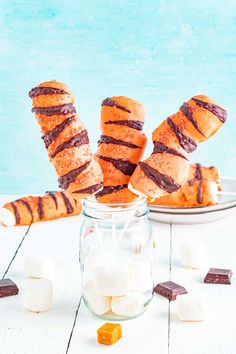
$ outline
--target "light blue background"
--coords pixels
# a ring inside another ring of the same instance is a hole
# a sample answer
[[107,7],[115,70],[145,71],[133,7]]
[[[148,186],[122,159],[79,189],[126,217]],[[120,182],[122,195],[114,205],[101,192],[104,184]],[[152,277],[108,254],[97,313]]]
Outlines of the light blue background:
[[[76,104],[82,118],[88,129],[94,152],[99,135],[99,113],[101,100],[107,96],[118,95],[126,95],[141,101],[147,107],[147,119],[145,130],[150,138],[153,129],[166,117],[177,110],[181,103],[197,93],[206,93],[228,109],[228,122],[216,136],[200,146],[197,152],[192,156],[195,161],[218,166],[224,175],[236,176],[236,99],[235,94],[236,72],[236,1],[232,0],[172,0],[129,1],[83,0],[44,0],[0,0],[0,133],[1,139],[0,162],[0,193],[36,193],[57,188],[57,178],[53,168],[49,162],[43,143],[40,138],[40,130],[31,111],[31,102],[28,96],[29,89],[43,81],[54,79],[67,83],[72,89],[76,97]],[[150,140],[147,153],[152,149]]]

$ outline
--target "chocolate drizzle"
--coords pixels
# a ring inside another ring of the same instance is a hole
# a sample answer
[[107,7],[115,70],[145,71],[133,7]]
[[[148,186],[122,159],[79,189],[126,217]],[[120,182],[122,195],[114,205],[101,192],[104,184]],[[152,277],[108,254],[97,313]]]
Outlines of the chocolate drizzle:
[[58,209],[58,204],[57,199],[55,194],[56,192],[49,191],[45,192],[49,195],[54,202],[56,209]]
[[82,146],[82,145],[89,144],[89,140],[87,132],[87,130],[84,130],[82,131],[69,140],[59,145],[51,155],[52,158],[54,158],[57,154],[65,149]]
[[12,202],[10,203],[13,209],[15,217],[16,224],[20,224],[20,219],[21,221],[20,217],[20,214],[18,209],[16,205]]
[[58,179],[59,183],[59,187],[63,189],[67,189],[70,184],[88,167],[90,163],[90,161],[86,163],[78,168],[72,170],[63,176],[62,176]]
[[48,87],[38,86],[33,88],[32,88],[29,93],[30,98],[33,98],[37,96],[44,95],[62,94],[68,94],[67,92],[61,89],[53,87]]
[[224,123],[226,121],[227,117],[227,111],[224,109],[220,107],[215,104],[207,102],[202,101],[197,98],[193,97],[192,100],[199,106],[209,111],[218,117],[220,121]]
[[112,124],[121,125],[125,125],[133,129],[141,131],[143,127],[144,123],[143,121],[135,120],[112,120],[110,121],[106,121],[105,124]]
[[112,144],[121,145],[131,148],[138,148],[140,147],[136,145],[128,142],[122,141],[124,140],[114,139],[113,137],[102,135],[99,141],[98,142],[98,146],[102,144],[103,143],[108,144]]
[[40,220],[44,218],[43,203],[42,197],[38,197],[38,209],[37,209],[39,217]]
[[185,101],[182,106],[181,105],[180,110],[185,116],[193,125],[198,132],[203,136],[205,137],[205,136],[199,125],[194,116],[192,112],[190,107],[189,106]]
[[173,180],[173,178],[164,174],[161,173],[157,170],[153,168],[147,164],[143,162],[139,162],[140,167],[148,178],[152,179],[155,184],[160,188],[170,193],[177,191],[181,186]]
[[50,116],[57,115],[64,115],[76,112],[75,107],[70,103],[66,104],[60,105],[57,106],[45,107],[34,107],[32,108],[32,112],[39,114]]
[[104,186],[104,187],[101,192],[96,193],[96,197],[101,197],[105,195],[117,192],[123,189],[128,187],[128,185],[126,184],[121,184],[123,185],[111,186]]
[[103,183],[99,183],[94,185],[78,190],[72,192],[74,195],[74,193],[89,194],[93,194],[97,191],[101,189],[103,185]]
[[19,199],[16,201],[24,205],[27,209],[31,216],[31,224],[33,221],[33,214],[32,209],[30,205],[26,200],[22,199]]
[[67,214],[69,214],[73,213],[74,209],[71,203],[70,202],[70,201],[67,197],[64,192],[61,192],[62,197],[65,205],[66,206]]
[[202,203],[203,199],[203,179],[201,167],[201,164],[197,163],[196,163],[196,169],[194,175],[194,179],[199,181],[197,193],[197,201],[200,205]]
[[153,153],[151,154],[162,153],[167,153],[178,156],[187,160],[189,160],[186,157],[176,150],[171,148],[170,148],[162,143],[157,141],[153,141],[154,146]]
[[131,113],[131,111],[125,107],[120,105],[115,101],[108,97],[109,98],[104,99],[102,102],[101,106],[117,107],[115,108],[122,110],[126,112]]
[[137,165],[132,163],[127,160],[118,159],[114,159],[112,158],[99,155],[98,157],[103,160],[111,163],[119,170],[124,174],[130,176],[132,175]]
[[176,134],[176,136],[178,139],[180,144],[185,151],[189,153],[194,151],[197,147],[197,145],[194,140],[184,134],[180,129],[171,119],[172,118],[167,118],[167,122],[172,131]]
[[66,127],[74,120],[75,120],[75,115],[72,116],[66,119],[60,124],[56,126],[53,130],[45,134],[42,138],[44,141],[46,149],[47,148],[48,148],[50,144],[54,141],[65,128]]
[[197,163],[196,164],[196,169],[194,174],[194,178],[197,180],[201,181],[203,177],[202,178],[201,164]]
[[203,182],[202,180],[200,181],[199,182],[197,193],[197,201],[200,205],[203,201]]

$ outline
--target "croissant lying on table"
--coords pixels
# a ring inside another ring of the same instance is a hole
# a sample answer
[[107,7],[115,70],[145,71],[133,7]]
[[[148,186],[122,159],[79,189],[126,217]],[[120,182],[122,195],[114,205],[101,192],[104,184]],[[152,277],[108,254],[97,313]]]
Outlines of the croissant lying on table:
[[148,204],[153,205],[161,205],[175,207],[201,207],[216,204],[218,200],[217,196],[217,192],[221,190],[220,183],[220,179],[218,170],[214,167],[205,167],[197,163],[190,166],[190,170],[188,178],[184,185],[176,192],[169,195],[159,198]]
[[51,220],[67,216],[77,215],[81,213],[82,210],[82,206],[80,202],[73,199],[69,193],[63,192],[49,192],[42,196],[30,196],[21,198],[11,202],[5,204],[0,210],[0,221],[3,225],[7,226],[22,225],[29,225],[36,222],[40,221],[44,221]]

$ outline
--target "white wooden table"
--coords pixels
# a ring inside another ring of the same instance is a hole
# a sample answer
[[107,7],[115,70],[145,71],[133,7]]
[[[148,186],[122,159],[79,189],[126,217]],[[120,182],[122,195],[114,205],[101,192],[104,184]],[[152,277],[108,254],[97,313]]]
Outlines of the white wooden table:
[[[155,258],[155,282],[162,282],[170,279],[184,286],[190,291],[202,292],[206,295],[209,308],[209,316],[207,321],[200,323],[181,323],[176,316],[176,301],[170,302],[166,299],[156,294],[147,312],[140,317],[130,321],[122,322],[123,332],[123,338],[112,347],[103,346],[96,342],[96,330],[105,322],[91,315],[80,300],[80,279],[78,253],[79,235],[81,216],[35,224],[30,227],[18,227],[8,228],[0,227],[0,276],[13,279],[21,289],[24,280],[23,267],[24,258],[30,255],[40,255],[52,257],[56,261],[57,269],[54,284],[55,289],[53,310],[45,313],[33,314],[23,309],[21,292],[16,296],[0,299],[0,354],[94,354],[98,353],[127,354],[221,354],[236,354],[236,274],[233,277],[232,285],[216,285],[203,283],[203,277],[207,270],[192,270],[181,267],[178,258],[178,241],[184,238],[196,238],[203,241],[207,245],[212,267],[231,268],[236,273],[236,213],[234,217],[227,218],[210,224],[192,225],[187,226],[152,223],[154,237],[157,243]],[[14,196],[0,196],[0,204],[16,197]]]

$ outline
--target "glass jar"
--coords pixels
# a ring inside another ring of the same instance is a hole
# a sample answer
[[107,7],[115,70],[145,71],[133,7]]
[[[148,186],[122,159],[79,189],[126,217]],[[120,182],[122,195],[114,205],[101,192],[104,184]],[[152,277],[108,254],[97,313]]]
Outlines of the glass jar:
[[146,310],[153,296],[153,245],[151,231],[151,227],[148,220],[148,210],[145,197],[142,197],[131,203],[111,205],[98,203],[95,198],[88,198],[84,200],[83,219],[80,236],[80,258],[83,299],[88,309],[94,314],[104,319],[115,320],[131,319],[138,316]]

